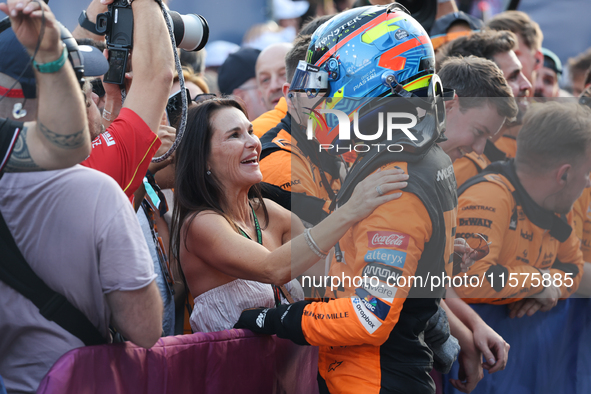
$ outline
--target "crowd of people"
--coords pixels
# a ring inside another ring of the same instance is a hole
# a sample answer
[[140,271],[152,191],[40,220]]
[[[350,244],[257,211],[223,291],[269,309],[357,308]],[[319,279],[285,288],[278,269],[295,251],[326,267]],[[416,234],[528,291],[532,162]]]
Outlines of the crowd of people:
[[[571,298],[591,296],[591,53],[587,51],[568,61],[572,95],[561,88],[562,61],[543,45],[543,30],[522,11],[505,11],[483,21],[458,9],[454,1],[440,1],[435,20],[426,22],[400,4],[377,1],[335,2],[335,13],[314,13],[305,1],[274,1],[281,19],[251,29],[244,47],[217,42],[205,51],[189,52],[173,47],[166,22],[166,5],[158,0],[135,0],[129,4],[133,14],[133,45],[122,85],[103,82],[103,76],[116,64],[95,24],[113,0],[92,0],[72,34],[58,22],[47,4],[36,0],[8,0],[0,5],[12,26],[0,34],[0,255],[0,393],[33,393],[53,364],[72,348],[126,341],[150,349],[160,337],[243,329],[318,347],[318,389],[320,393],[396,393],[477,392],[485,373],[499,375],[528,344],[509,340],[501,322],[479,306],[525,321],[564,307]],[[181,86],[186,88],[188,105],[179,109]],[[543,342],[541,333],[527,333],[533,343]],[[591,371],[582,371],[582,379],[590,380]]]

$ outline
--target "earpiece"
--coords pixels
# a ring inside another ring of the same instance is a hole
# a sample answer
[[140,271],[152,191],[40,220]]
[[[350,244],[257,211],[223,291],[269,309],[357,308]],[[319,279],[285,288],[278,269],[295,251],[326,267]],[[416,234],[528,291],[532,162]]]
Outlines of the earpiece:
[[19,119],[27,115],[27,113],[26,109],[23,109],[23,107],[22,103],[16,103],[13,108],[12,115],[15,119]]
[[293,99],[294,95],[292,92],[289,92],[287,96],[289,99]]

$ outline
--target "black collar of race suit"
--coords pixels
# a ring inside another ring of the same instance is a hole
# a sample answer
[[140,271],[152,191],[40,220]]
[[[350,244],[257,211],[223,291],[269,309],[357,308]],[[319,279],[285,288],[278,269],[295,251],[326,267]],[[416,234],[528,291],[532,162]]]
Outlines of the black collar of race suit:
[[[281,121],[281,125],[287,132],[291,134],[292,138],[297,142],[297,146],[302,152],[306,156],[312,161],[312,163],[328,174],[334,179],[340,179],[340,163],[338,158],[323,151],[320,151],[318,142],[306,139],[306,134],[302,126],[297,123],[292,121],[292,117],[289,112],[285,116]],[[330,189],[330,184],[326,186]]]
[[331,212],[335,209],[337,204],[340,205],[346,203],[351,196],[356,185],[377,169],[386,164],[394,162],[399,162],[416,163],[423,159],[435,144],[433,140],[428,149],[422,149],[417,152],[391,152],[386,149],[372,149],[367,153],[357,162],[354,165],[349,172],[338,194],[332,203],[329,209]]
[[[572,228],[568,223],[565,215],[558,215],[553,212],[540,207],[530,196],[522,185],[516,173],[514,159],[503,162],[495,162],[488,166],[481,174],[481,176],[489,174],[500,174],[506,177],[516,190],[512,194],[518,205],[520,205],[529,221],[542,229],[549,230],[550,234],[560,242],[566,241],[572,232]],[[462,192],[465,190],[462,186]]]
[[487,139],[486,143],[485,148],[483,153],[485,157],[489,159],[491,163],[493,162],[506,160],[507,158],[506,154],[495,146],[494,143]]

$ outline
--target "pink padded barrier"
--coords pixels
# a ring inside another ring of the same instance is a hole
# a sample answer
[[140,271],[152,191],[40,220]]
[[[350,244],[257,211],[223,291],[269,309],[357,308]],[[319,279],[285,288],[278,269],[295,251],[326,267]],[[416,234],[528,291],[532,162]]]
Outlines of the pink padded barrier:
[[84,347],[73,350],[63,355],[53,366],[41,382],[37,392],[43,394],[78,394],[93,393],[132,394],[192,393],[317,393],[317,366],[318,352],[316,347],[295,345],[290,341],[271,336],[256,335],[246,330],[233,329],[214,333],[205,333],[161,338],[154,347],[148,350],[129,343]]

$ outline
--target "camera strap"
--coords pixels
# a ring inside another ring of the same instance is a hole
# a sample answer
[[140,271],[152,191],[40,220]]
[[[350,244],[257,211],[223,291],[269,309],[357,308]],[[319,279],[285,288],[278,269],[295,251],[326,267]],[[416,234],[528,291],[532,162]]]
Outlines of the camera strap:
[[30,300],[38,308],[41,315],[47,319],[56,323],[69,332],[80,339],[87,346],[108,343],[105,339],[83,313],[75,307],[62,295],[49,288],[41,278],[34,272],[21,253],[0,211],[0,248],[2,256],[0,260],[0,280]]

